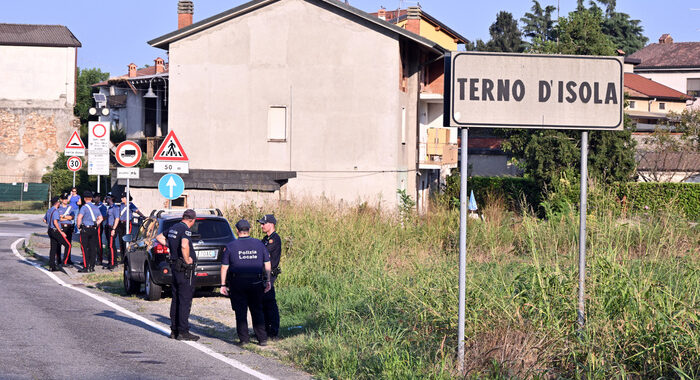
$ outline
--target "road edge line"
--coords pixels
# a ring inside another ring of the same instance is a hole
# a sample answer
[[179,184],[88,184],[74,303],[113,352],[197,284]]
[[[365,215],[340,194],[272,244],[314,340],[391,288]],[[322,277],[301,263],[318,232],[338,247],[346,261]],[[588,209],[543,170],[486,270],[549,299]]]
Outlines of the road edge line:
[[[38,269],[60,285],[79,292],[124,314],[160,331],[166,335],[170,335],[170,328],[141,316],[126,309],[106,299],[81,288],[69,284],[59,278],[54,274],[36,263],[29,260],[20,254],[17,248],[18,243],[26,238],[20,238],[13,242],[10,247],[13,253],[20,259]],[[249,374],[263,380],[275,380],[275,378],[255,370],[240,362],[217,352],[196,342],[188,341],[182,341],[185,343],[205,354],[225,363],[241,371]]]

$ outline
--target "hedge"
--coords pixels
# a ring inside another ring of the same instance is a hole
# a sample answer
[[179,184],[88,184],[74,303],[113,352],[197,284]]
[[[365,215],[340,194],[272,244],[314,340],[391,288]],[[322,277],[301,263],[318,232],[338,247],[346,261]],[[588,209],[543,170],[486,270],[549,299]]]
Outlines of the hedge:
[[[696,220],[700,218],[700,183],[670,183],[633,182],[615,185],[612,192],[621,200],[626,198],[627,205],[631,210],[642,211],[654,211],[667,209],[671,205],[684,213],[686,217]],[[521,200],[526,199],[526,205],[537,211],[541,202],[544,198],[543,194],[532,179],[517,177],[470,177],[468,181],[468,192],[474,191],[476,200],[479,205],[483,205],[486,200],[501,198],[512,208],[516,210],[523,206]],[[453,200],[453,204],[458,205],[459,193],[459,174],[447,177],[447,185],[444,195]],[[579,198],[576,194],[576,204]]]

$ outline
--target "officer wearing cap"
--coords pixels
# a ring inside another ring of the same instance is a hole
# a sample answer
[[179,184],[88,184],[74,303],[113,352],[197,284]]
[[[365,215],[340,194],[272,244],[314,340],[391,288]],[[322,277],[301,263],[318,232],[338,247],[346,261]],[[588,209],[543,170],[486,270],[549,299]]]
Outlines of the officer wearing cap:
[[60,198],[60,203],[58,211],[60,219],[59,222],[61,229],[65,234],[66,244],[61,243],[64,248],[64,259],[61,261],[66,265],[72,265],[71,253],[72,241],[74,230],[76,211],[69,202],[70,198],[70,194],[64,193]]
[[[133,232],[133,225],[132,221],[134,212],[142,217],[146,217],[144,215],[133,202],[133,197],[129,196],[129,206],[127,209],[127,193],[123,192],[121,195],[121,204],[118,213],[118,220],[116,224],[122,260],[125,257],[126,247],[123,237],[125,234]],[[128,223],[128,229],[126,228]]]
[[192,241],[191,229],[196,219],[195,210],[189,209],[183,213],[182,221],[172,226],[169,230],[159,234],[156,238],[159,243],[169,247],[172,277],[172,298],[170,310],[171,328],[170,339],[197,341],[200,337],[189,332],[189,317],[194,291],[193,280],[196,257]]
[[271,269],[271,278],[270,280],[271,288],[269,292],[264,293],[263,300],[263,311],[265,318],[265,328],[269,338],[273,340],[278,340],[280,320],[274,285],[277,275],[281,272],[279,266],[281,255],[281,240],[276,231],[276,217],[270,213],[258,220],[262,230],[266,235],[261,241],[262,241],[270,255]]
[[250,339],[247,321],[247,310],[250,310],[254,330],[260,345],[265,347],[268,338],[265,328],[265,323],[262,305],[264,293],[270,291],[270,277],[271,267],[269,254],[262,242],[249,236],[250,226],[249,222],[243,219],[235,223],[239,239],[232,241],[225,247],[222,261],[221,274],[221,294],[230,297],[230,301],[236,317],[236,328],[239,339],[239,344],[249,343]]
[[103,220],[102,215],[98,207],[92,201],[93,193],[87,190],[83,195],[85,202],[78,214],[76,224],[80,231],[80,238],[81,248],[83,255],[83,268],[78,272],[93,272],[95,264],[97,251],[99,243],[97,232],[97,227]]
[[65,244],[65,237],[63,232],[61,231],[59,221],[60,219],[58,209],[60,203],[59,201],[59,197],[53,197],[51,200],[51,206],[45,215],[44,220],[48,226],[48,230],[47,232],[50,239],[50,246],[49,259],[50,271],[56,271],[60,267],[61,245]]
[[97,225],[98,239],[99,245],[97,253],[97,261],[101,266],[103,263],[103,238],[104,226],[106,222],[107,218],[107,209],[106,205],[102,201],[101,194],[97,193],[93,193],[93,202],[98,208],[103,218],[103,222]]

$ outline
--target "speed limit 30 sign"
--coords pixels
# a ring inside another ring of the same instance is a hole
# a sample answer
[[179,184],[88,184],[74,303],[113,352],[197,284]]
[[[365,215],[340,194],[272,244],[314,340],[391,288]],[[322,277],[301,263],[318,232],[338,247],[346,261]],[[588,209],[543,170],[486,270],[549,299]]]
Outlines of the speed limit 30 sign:
[[67,165],[68,169],[74,172],[75,172],[79,171],[82,167],[82,162],[80,158],[75,156],[71,156],[67,161]]

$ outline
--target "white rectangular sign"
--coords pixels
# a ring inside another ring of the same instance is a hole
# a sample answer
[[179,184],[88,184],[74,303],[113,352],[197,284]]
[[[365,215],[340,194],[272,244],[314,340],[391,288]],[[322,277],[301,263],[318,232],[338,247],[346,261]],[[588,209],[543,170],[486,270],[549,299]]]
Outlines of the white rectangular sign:
[[161,161],[154,161],[154,168],[153,173],[180,173],[189,174],[189,162]]
[[139,168],[137,167],[118,167],[117,170],[117,178],[120,179],[138,179],[139,177]]
[[445,126],[460,127],[497,127],[603,130],[620,130],[623,124],[623,57],[575,56],[472,52],[454,52],[446,58],[445,101]]
[[83,148],[67,148],[65,149],[64,150],[64,154],[69,157],[74,156],[82,157],[85,156],[85,149]]
[[104,122],[100,122],[90,121],[88,124],[88,145],[89,151],[94,151],[98,150],[103,151],[108,151],[110,147],[109,123]]
[[94,150],[90,148],[88,151],[88,175],[102,175],[106,176],[109,175],[109,151],[98,150]]

